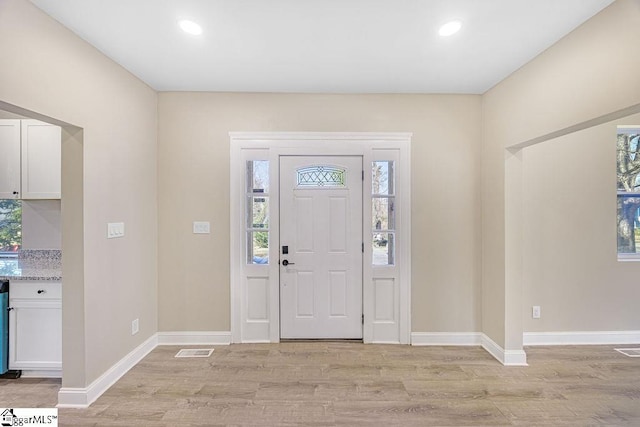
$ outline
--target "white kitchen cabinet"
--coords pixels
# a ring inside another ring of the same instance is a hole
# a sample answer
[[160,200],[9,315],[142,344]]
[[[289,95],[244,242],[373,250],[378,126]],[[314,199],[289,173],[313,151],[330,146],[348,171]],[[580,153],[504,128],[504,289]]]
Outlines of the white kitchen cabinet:
[[60,199],[61,195],[61,127],[34,120],[22,120],[21,127],[21,177],[22,199]]
[[21,131],[21,125],[20,120],[0,120],[0,199],[14,199],[20,197],[21,163],[21,143],[20,139]]
[[57,377],[61,375],[62,363],[62,323],[61,282],[35,281],[13,281],[10,283],[9,298],[9,369],[16,370],[23,370],[24,375]]
[[0,120],[0,198],[33,199],[60,199],[61,195],[61,127],[35,120]]

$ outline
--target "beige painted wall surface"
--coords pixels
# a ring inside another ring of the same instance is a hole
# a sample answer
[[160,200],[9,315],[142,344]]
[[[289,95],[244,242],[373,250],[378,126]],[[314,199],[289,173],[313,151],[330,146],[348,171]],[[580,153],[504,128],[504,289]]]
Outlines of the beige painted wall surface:
[[[505,147],[628,107],[640,102],[640,81],[636,71],[640,66],[640,57],[628,53],[635,52],[640,44],[640,34],[637,30],[637,24],[640,20],[640,0],[618,0],[518,71],[483,95],[482,197],[483,263],[482,299],[483,309],[483,331],[501,345],[506,341],[504,311],[519,312],[523,310],[513,310],[514,305],[520,306],[523,301],[503,300],[505,293],[505,272],[511,272],[505,264],[505,239],[512,239],[505,235],[505,183]],[[567,271],[579,271],[582,267],[582,263],[566,264]],[[574,244],[568,250],[579,250]],[[608,270],[607,275],[616,274]]]
[[[0,5],[0,55],[3,64],[0,68],[0,100],[83,128],[85,132],[73,134],[83,136],[84,194],[83,214],[75,212],[72,217],[84,220],[84,299],[73,298],[83,292],[81,279],[71,272],[68,281],[64,280],[63,303],[63,358],[78,363],[65,363],[63,383],[65,387],[85,387],[157,330],[157,185],[157,95],[153,90],[25,0],[1,0]],[[106,222],[123,221],[126,225],[126,236],[120,239],[106,240]],[[63,182],[63,206],[78,209],[74,199],[64,201],[66,189],[71,198],[79,197],[72,189],[83,188],[76,183]],[[131,337],[131,320],[140,318],[140,333]],[[78,153],[74,152],[66,160],[79,161]],[[67,165],[71,170],[78,165]]]
[[[229,131],[394,131],[413,132],[412,152],[413,256],[412,331],[465,332],[479,330],[480,225],[479,206],[479,168],[480,96],[416,95],[346,95],[159,93],[159,331],[203,330],[226,331],[230,330],[229,271]],[[194,220],[212,221],[211,235],[193,235],[191,229]]]
[[22,249],[62,249],[61,240],[61,205],[60,200],[32,200],[32,201],[22,201]]
[[[638,274],[640,267],[637,262],[618,262],[616,255],[616,124],[640,124],[640,114],[578,132],[531,147],[524,150],[524,242],[523,318],[525,331],[597,331],[640,330]],[[531,315],[531,305],[541,305],[542,319],[534,320]]]

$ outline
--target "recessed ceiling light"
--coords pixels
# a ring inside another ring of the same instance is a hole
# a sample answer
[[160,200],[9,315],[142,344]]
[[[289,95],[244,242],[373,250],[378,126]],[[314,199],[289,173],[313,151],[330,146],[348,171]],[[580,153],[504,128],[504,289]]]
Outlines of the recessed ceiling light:
[[441,26],[439,30],[439,34],[442,36],[449,36],[454,34],[460,30],[462,25],[460,21],[455,20],[447,23]]
[[185,32],[192,35],[198,35],[202,34],[203,31],[201,26],[194,22],[190,20],[180,20],[178,23],[181,29]]

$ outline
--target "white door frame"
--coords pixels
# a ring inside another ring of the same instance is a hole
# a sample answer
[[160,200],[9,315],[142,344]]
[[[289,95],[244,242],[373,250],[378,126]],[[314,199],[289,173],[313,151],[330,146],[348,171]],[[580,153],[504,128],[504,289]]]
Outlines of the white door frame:
[[[289,132],[230,132],[230,204],[231,334],[233,343],[260,342],[280,342],[279,267],[277,262],[279,255],[279,157],[283,155],[307,156],[312,155],[351,155],[362,156],[365,173],[363,201],[363,232],[365,247],[363,267],[363,339],[365,343],[410,343],[411,321],[411,161],[410,152],[412,135],[408,133],[379,133]],[[372,249],[367,237],[371,235],[371,174],[369,173],[371,161],[393,160],[396,165],[396,263],[392,266],[372,266]],[[269,220],[269,264],[247,264],[245,223],[246,165],[249,160],[266,160],[270,161]]]

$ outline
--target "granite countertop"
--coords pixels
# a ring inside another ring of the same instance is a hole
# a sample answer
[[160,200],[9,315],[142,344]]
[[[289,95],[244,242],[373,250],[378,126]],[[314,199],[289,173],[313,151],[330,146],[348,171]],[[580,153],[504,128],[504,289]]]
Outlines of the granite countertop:
[[61,251],[57,250],[24,250],[19,252],[18,257],[8,258],[0,258],[0,280],[7,280],[16,281],[20,280],[29,281],[41,280],[45,281],[58,281],[62,279],[61,256]]

